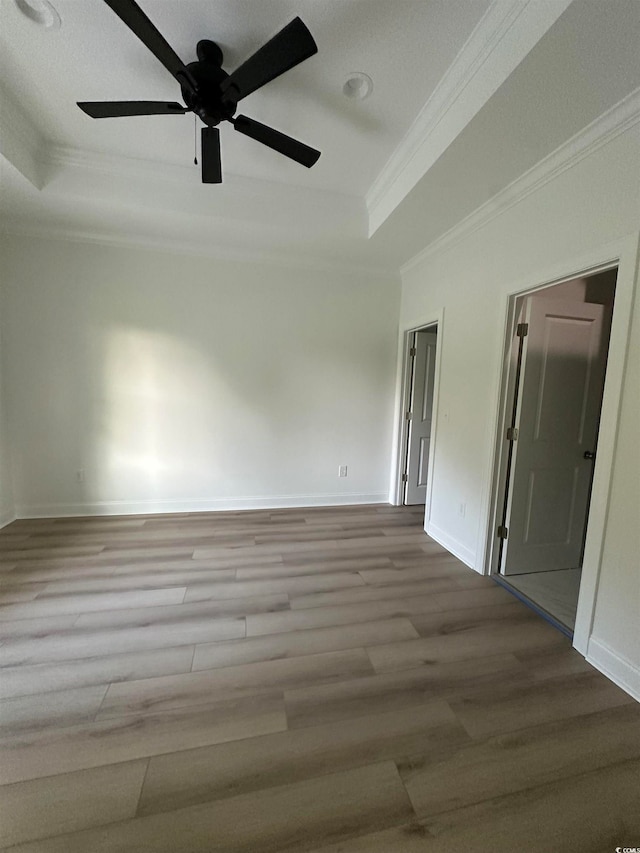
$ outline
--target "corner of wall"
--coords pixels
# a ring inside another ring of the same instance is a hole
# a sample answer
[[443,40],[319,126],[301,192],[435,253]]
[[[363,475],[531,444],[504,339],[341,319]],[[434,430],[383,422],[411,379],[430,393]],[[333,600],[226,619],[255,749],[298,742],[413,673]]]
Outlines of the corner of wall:
[[603,674],[640,703],[640,668],[625,657],[616,652],[603,642],[591,636],[588,645],[586,660]]
[[431,522],[427,522],[425,528],[425,533],[432,538],[460,560],[471,569],[480,573],[481,569],[477,569],[475,552],[453,537],[448,533]]

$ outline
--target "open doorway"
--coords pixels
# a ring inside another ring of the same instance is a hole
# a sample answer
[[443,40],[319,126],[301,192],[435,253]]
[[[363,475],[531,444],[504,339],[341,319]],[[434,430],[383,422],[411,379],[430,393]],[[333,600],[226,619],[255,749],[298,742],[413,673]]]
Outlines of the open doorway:
[[437,337],[437,323],[407,332],[406,389],[406,404],[403,414],[403,448],[401,472],[402,486],[402,503],[409,506],[426,505],[432,455],[432,440],[436,371]]
[[515,301],[512,325],[508,332],[509,357],[505,368],[503,395],[506,411],[504,437],[506,452],[502,454],[497,513],[497,540],[492,569],[495,579],[540,610],[567,633],[572,633],[575,623],[610,336],[617,272],[615,268],[520,295]]

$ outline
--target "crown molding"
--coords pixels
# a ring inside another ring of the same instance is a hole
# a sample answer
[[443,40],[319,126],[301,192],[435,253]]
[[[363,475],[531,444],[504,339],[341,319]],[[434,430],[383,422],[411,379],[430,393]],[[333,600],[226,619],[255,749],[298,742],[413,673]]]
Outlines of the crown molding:
[[41,153],[45,146],[44,139],[41,134],[23,110],[13,99],[4,88],[0,88],[0,155],[26,178],[36,189],[40,190],[44,184],[44,177],[41,159]]
[[9,236],[25,237],[83,243],[116,248],[139,249],[181,254],[194,257],[213,258],[222,261],[272,266],[300,271],[363,275],[372,278],[399,281],[399,273],[397,269],[374,267],[347,262],[331,261],[325,258],[312,256],[298,257],[283,253],[270,253],[240,249],[232,249],[223,246],[194,244],[184,241],[126,235],[113,232],[83,229],[55,223],[18,221],[0,218],[0,233]]
[[[216,191],[215,203],[208,203],[201,186],[199,171],[186,166],[147,161],[65,146],[51,145],[42,149],[40,162],[45,179],[41,194],[55,204],[78,196],[78,203],[91,195],[93,185],[116,187],[111,203],[126,208],[130,214],[135,207],[141,217],[139,229],[128,216],[129,229],[126,233],[107,223],[93,223],[89,226],[79,220],[80,207],[69,221],[56,215],[15,218],[8,211],[0,221],[0,231],[18,236],[58,239],[106,246],[150,249],[238,262],[266,264],[298,270],[353,274],[398,280],[398,268],[355,258],[342,260],[330,254],[331,246],[304,254],[249,245],[248,229],[263,221],[270,210],[290,212],[275,226],[286,229],[289,223],[308,221],[307,230],[335,221],[336,209],[351,211],[348,221],[359,223],[352,236],[361,240],[363,253],[367,251],[366,214],[363,199],[353,195],[230,174]],[[148,233],[149,215],[155,215],[158,197],[170,197],[179,203],[176,213],[197,218],[201,226],[197,238],[185,228],[178,229],[183,237],[156,237]],[[223,222],[238,239],[231,247],[219,237],[217,243],[211,240],[214,222]],[[244,210],[255,211],[252,220],[243,215]],[[149,187],[150,192],[140,194],[140,187]],[[203,226],[208,236],[202,240]]]
[[[50,180],[56,169],[74,169],[85,170],[116,178],[132,178],[146,180],[155,184],[162,183],[201,187],[200,171],[192,166],[120,156],[92,150],[52,144],[42,150],[41,162]],[[293,200],[313,198],[315,204],[335,205],[336,199],[361,204],[363,198],[354,194],[240,175],[235,173],[225,172],[225,181],[216,189],[223,192],[231,191],[252,198],[267,194],[271,197],[289,197]]]
[[638,88],[511,183],[439,237],[401,266],[400,273],[404,275],[418,266],[428,258],[451,247],[484,226],[569,169],[640,122],[640,88]]
[[573,0],[556,0],[552,3],[544,3],[539,0],[494,0],[491,4],[443,77],[400,144],[391,156],[366,195],[366,203],[369,214],[369,235],[373,234],[472,119],[570,4]]

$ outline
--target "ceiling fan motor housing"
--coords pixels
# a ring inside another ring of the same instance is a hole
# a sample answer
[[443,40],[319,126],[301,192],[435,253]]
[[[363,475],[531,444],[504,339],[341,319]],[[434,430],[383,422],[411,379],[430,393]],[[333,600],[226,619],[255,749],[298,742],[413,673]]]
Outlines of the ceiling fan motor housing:
[[201,40],[197,46],[198,61],[190,63],[186,66],[197,84],[195,93],[185,86],[181,87],[185,104],[198,115],[205,124],[211,127],[215,127],[222,121],[231,119],[237,109],[238,95],[237,90],[231,85],[223,94],[222,85],[229,76],[222,68],[223,54],[221,49],[215,42],[208,40]]
[[177,102],[157,101],[121,101],[77,102],[81,110],[91,118],[100,119],[126,116],[181,115],[192,111],[206,125],[201,130],[202,183],[221,183],[222,177],[219,123],[229,121],[236,131],[309,168],[315,164],[320,156],[319,151],[269,126],[243,115],[235,116],[238,102],[315,54],[318,48],[309,30],[297,16],[229,75],[222,67],[223,53],[218,44],[206,38],[197,43],[197,61],[185,65],[135,0],[103,0],[160,62],[180,85],[185,106]]

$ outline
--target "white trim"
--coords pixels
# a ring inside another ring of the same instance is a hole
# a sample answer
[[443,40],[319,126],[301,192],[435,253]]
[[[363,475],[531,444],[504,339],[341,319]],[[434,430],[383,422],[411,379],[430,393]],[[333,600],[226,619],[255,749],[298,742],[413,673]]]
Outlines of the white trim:
[[413,324],[400,330],[398,344],[396,380],[396,396],[394,408],[394,433],[392,445],[393,449],[391,465],[389,496],[388,500],[391,505],[400,506],[403,502],[403,485],[402,480],[404,455],[406,450],[407,433],[405,419],[405,413],[409,395],[408,382],[409,348],[408,339],[410,334],[420,329],[436,326],[438,338],[436,348],[436,357],[434,383],[434,394],[432,412],[432,425],[428,466],[429,473],[425,509],[425,521],[429,517],[432,500],[433,466],[436,442],[442,344],[444,329],[444,308],[419,324]]
[[634,293],[640,254],[640,232],[621,245],[617,253],[618,271],[602,407],[602,414],[598,436],[598,451],[595,463],[579,597],[574,634],[574,646],[585,655],[592,634],[611,491],[620,412],[623,396],[623,386],[629,349]]
[[276,266],[280,268],[320,272],[361,274],[371,277],[399,280],[398,270],[348,263],[334,262],[319,257],[307,256],[296,258],[291,255],[261,252],[241,249],[236,250],[211,244],[207,246],[175,240],[120,234],[114,232],[81,230],[73,227],[0,218],[0,234],[22,237],[36,237],[49,240],[62,240],[78,243],[87,243],[109,247],[150,250],[216,259],[224,261]]
[[571,0],[556,0],[552,3],[543,3],[538,0],[493,0],[485,13],[448,69],[400,144],[391,156],[366,195],[366,203],[370,214],[369,231],[370,237],[431,167],[550,28],[570,4]]
[[88,503],[66,504],[46,504],[16,507],[17,518],[37,518],[114,515],[232,511],[305,507],[346,506],[364,504],[387,504],[387,495],[383,493],[362,494],[354,493],[337,494],[295,495],[227,498],[200,500],[107,501]]
[[465,545],[431,522],[427,522],[425,526],[425,533],[464,563],[471,569],[477,571],[475,555],[473,551]]
[[[578,605],[573,644],[577,650],[586,655],[593,625],[612,479],[619,414],[629,341],[637,264],[640,253],[640,233],[635,233],[610,245],[598,248],[577,260],[556,265],[552,270],[530,276],[505,297],[503,310],[505,335],[512,306],[518,296],[540,290],[548,286],[592,274],[614,266],[618,267],[615,297],[598,441],[598,455],[595,463]],[[486,519],[486,526],[480,530],[484,541],[478,543],[478,553],[483,554],[484,564],[478,569],[486,574],[490,573],[495,546],[494,523],[497,494],[496,479],[499,473],[502,417],[501,398],[504,363],[502,357],[498,362],[492,404],[494,445],[480,517]],[[499,346],[504,346],[504,336]]]
[[424,139],[442,119],[451,105],[480,68],[491,52],[493,45],[507,30],[513,18],[523,10],[525,4],[515,2],[508,5],[499,3],[493,0],[428,99],[404,137],[372,184],[366,196],[367,207],[372,210],[378,207],[416,154]]
[[592,637],[589,641],[586,660],[613,682],[635,699],[640,702],[640,669],[627,659],[614,652],[607,644]]
[[410,362],[411,336],[414,331],[406,331],[401,337],[402,348],[401,363],[401,402],[399,408],[399,420],[397,432],[399,443],[397,459],[392,476],[390,492],[390,503],[396,506],[403,505],[405,485],[402,478],[404,471],[408,442],[408,428],[405,413],[409,404],[411,391],[410,384],[411,372],[409,368]]
[[7,93],[6,89],[0,87],[0,110],[2,114],[2,132],[0,136],[0,159],[4,158],[9,163],[37,190],[41,190],[44,183],[43,175],[44,169],[39,155],[44,144],[43,137],[19,104]]
[[[43,154],[41,164],[49,170],[64,168],[78,169],[102,174],[112,177],[142,178],[156,184],[164,182],[177,185],[182,188],[186,186],[201,187],[200,173],[191,166],[143,159],[62,145],[50,144]],[[362,203],[362,195],[338,190],[247,176],[226,171],[222,192],[231,190],[252,199],[261,197],[263,191],[268,192],[270,198],[277,198],[280,202],[283,197],[306,200],[312,195],[314,207],[325,204],[330,211],[334,209],[336,197],[345,201]]]
[[546,157],[440,236],[401,266],[401,273],[405,274],[428,258],[448,248],[464,239],[526,198],[591,154],[640,122],[640,88],[638,88]]
[[0,515],[0,529],[8,525],[13,522],[17,518],[16,513],[12,510],[10,510]]

